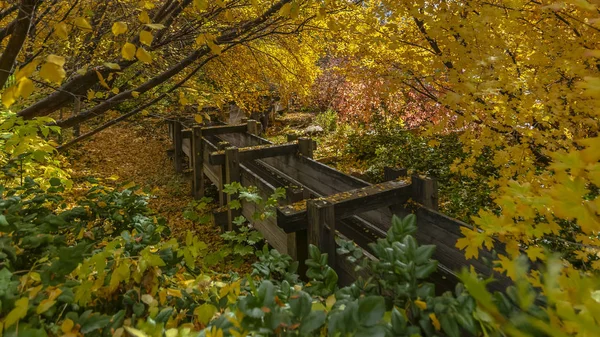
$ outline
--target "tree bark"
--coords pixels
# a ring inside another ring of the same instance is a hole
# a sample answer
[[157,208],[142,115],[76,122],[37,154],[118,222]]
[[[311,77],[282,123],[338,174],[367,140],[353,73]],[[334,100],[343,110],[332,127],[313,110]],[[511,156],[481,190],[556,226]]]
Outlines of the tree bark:
[[14,63],[20,52],[27,37],[32,20],[33,14],[36,9],[38,0],[22,0],[19,7],[19,11],[14,28],[12,32],[11,37],[4,52],[0,58],[0,88],[4,87],[5,84],[11,73]]

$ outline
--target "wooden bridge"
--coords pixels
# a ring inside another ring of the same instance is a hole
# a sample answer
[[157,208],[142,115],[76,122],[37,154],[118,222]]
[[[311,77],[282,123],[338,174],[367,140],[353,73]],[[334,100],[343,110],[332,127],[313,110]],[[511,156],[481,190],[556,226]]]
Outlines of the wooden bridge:
[[[183,172],[183,163],[187,160],[193,173],[193,196],[200,199],[204,193],[205,176],[219,189],[219,201],[222,206],[228,204],[234,196],[223,194],[223,185],[238,181],[244,186],[257,186],[260,196],[266,199],[279,187],[286,188],[287,198],[278,209],[276,217],[253,221],[255,228],[261,232],[269,244],[280,252],[288,254],[299,261],[307,259],[307,246],[310,242],[329,254],[329,261],[340,277],[340,282],[346,284],[357,277],[354,266],[336,253],[336,246],[333,234],[355,241],[369,257],[369,244],[385,236],[394,213],[401,217],[411,212],[416,213],[418,229],[416,238],[420,244],[435,244],[437,247],[433,258],[439,261],[439,271],[431,278],[439,290],[452,290],[457,280],[454,272],[471,265],[480,273],[491,276],[494,272],[483,260],[493,261],[490,251],[481,251],[479,259],[466,260],[464,254],[455,247],[456,240],[462,236],[460,229],[467,224],[439,213],[437,205],[437,182],[433,179],[416,175],[408,178],[404,169],[386,169],[386,182],[374,185],[357,178],[342,173],[313,159],[315,144],[310,138],[301,138],[283,145],[276,145],[257,135],[257,122],[249,119],[238,125],[222,125],[206,127],[196,124],[185,130],[181,121],[169,122],[169,132],[174,144],[174,161],[177,172]],[[215,214],[216,223],[226,230],[235,229],[232,221],[241,211],[228,210],[221,214]],[[250,220],[255,210],[255,205],[242,200],[241,214]],[[491,284],[490,289],[503,290],[510,282],[506,277],[496,274],[498,281]]]

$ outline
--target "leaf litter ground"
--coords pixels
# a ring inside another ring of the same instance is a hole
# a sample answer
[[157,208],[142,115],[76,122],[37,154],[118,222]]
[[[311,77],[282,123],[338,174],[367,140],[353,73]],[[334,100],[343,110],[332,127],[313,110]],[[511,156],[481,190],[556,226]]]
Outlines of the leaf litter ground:
[[[203,225],[193,223],[183,217],[183,211],[192,200],[190,179],[175,173],[172,161],[167,155],[167,151],[171,146],[166,125],[157,123],[157,121],[144,121],[119,125],[108,129],[98,134],[77,148],[70,151],[69,156],[76,194],[83,194],[89,187],[85,182],[90,176],[99,179],[103,185],[115,187],[126,182],[133,182],[146,191],[151,191],[150,206],[158,215],[165,218],[175,237],[184,242],[186,232],[191,231],[207,244],[210,252],[217,252],[226,244],[220,236],[219,229],[211,223]],[[242,275],[251,272],[251,261],[247,261],[237,268],[230,263],[221,263],[211,268],[218,273],[227,273],[234,271]]]

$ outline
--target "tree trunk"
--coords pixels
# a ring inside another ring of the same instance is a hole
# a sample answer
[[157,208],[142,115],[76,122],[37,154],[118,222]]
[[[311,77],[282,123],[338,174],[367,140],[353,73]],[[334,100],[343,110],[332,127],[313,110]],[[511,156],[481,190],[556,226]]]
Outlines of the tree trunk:
[[20,6],[16,22],[9,41],[4,52],[0,58],[0,88],[3,88],[11,73],[14,64],[19,54],[28,35],[29,29],[31,24],[34,11],[35,11],[38,0],[22,0]]

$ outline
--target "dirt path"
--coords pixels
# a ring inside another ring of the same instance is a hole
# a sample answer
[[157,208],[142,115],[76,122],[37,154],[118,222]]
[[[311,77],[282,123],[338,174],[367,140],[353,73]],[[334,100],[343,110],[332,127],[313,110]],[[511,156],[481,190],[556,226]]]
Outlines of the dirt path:
[[[100,178],[103,185],[115,186],[124,182],[134,182],[152,195],[150,202],[150,207],[166,220],[172,231],[172,235],[178,238],[184,238],[189,229],[201,238],[209,247],[210,251],[218,251],[224,244],[218,229],[211,224],[203,225],[195,224],[183,217],[183,210],[192,201],[190,181],[184,177],[175,173],[172,161],[167,155],[167,150],[170,146],[165,125],[159,126],[154,122],[141,124],[137,122],[112,127],[96,135],[93,139],[70,151],[69,156],[71,164],[73,180],[77,183],[83,181],[88,177]],[[218,264],[216,272],[228,272],[233,269],[241,274],[250,271],[250,266],[248,262],[237,269],[229,265]]]

